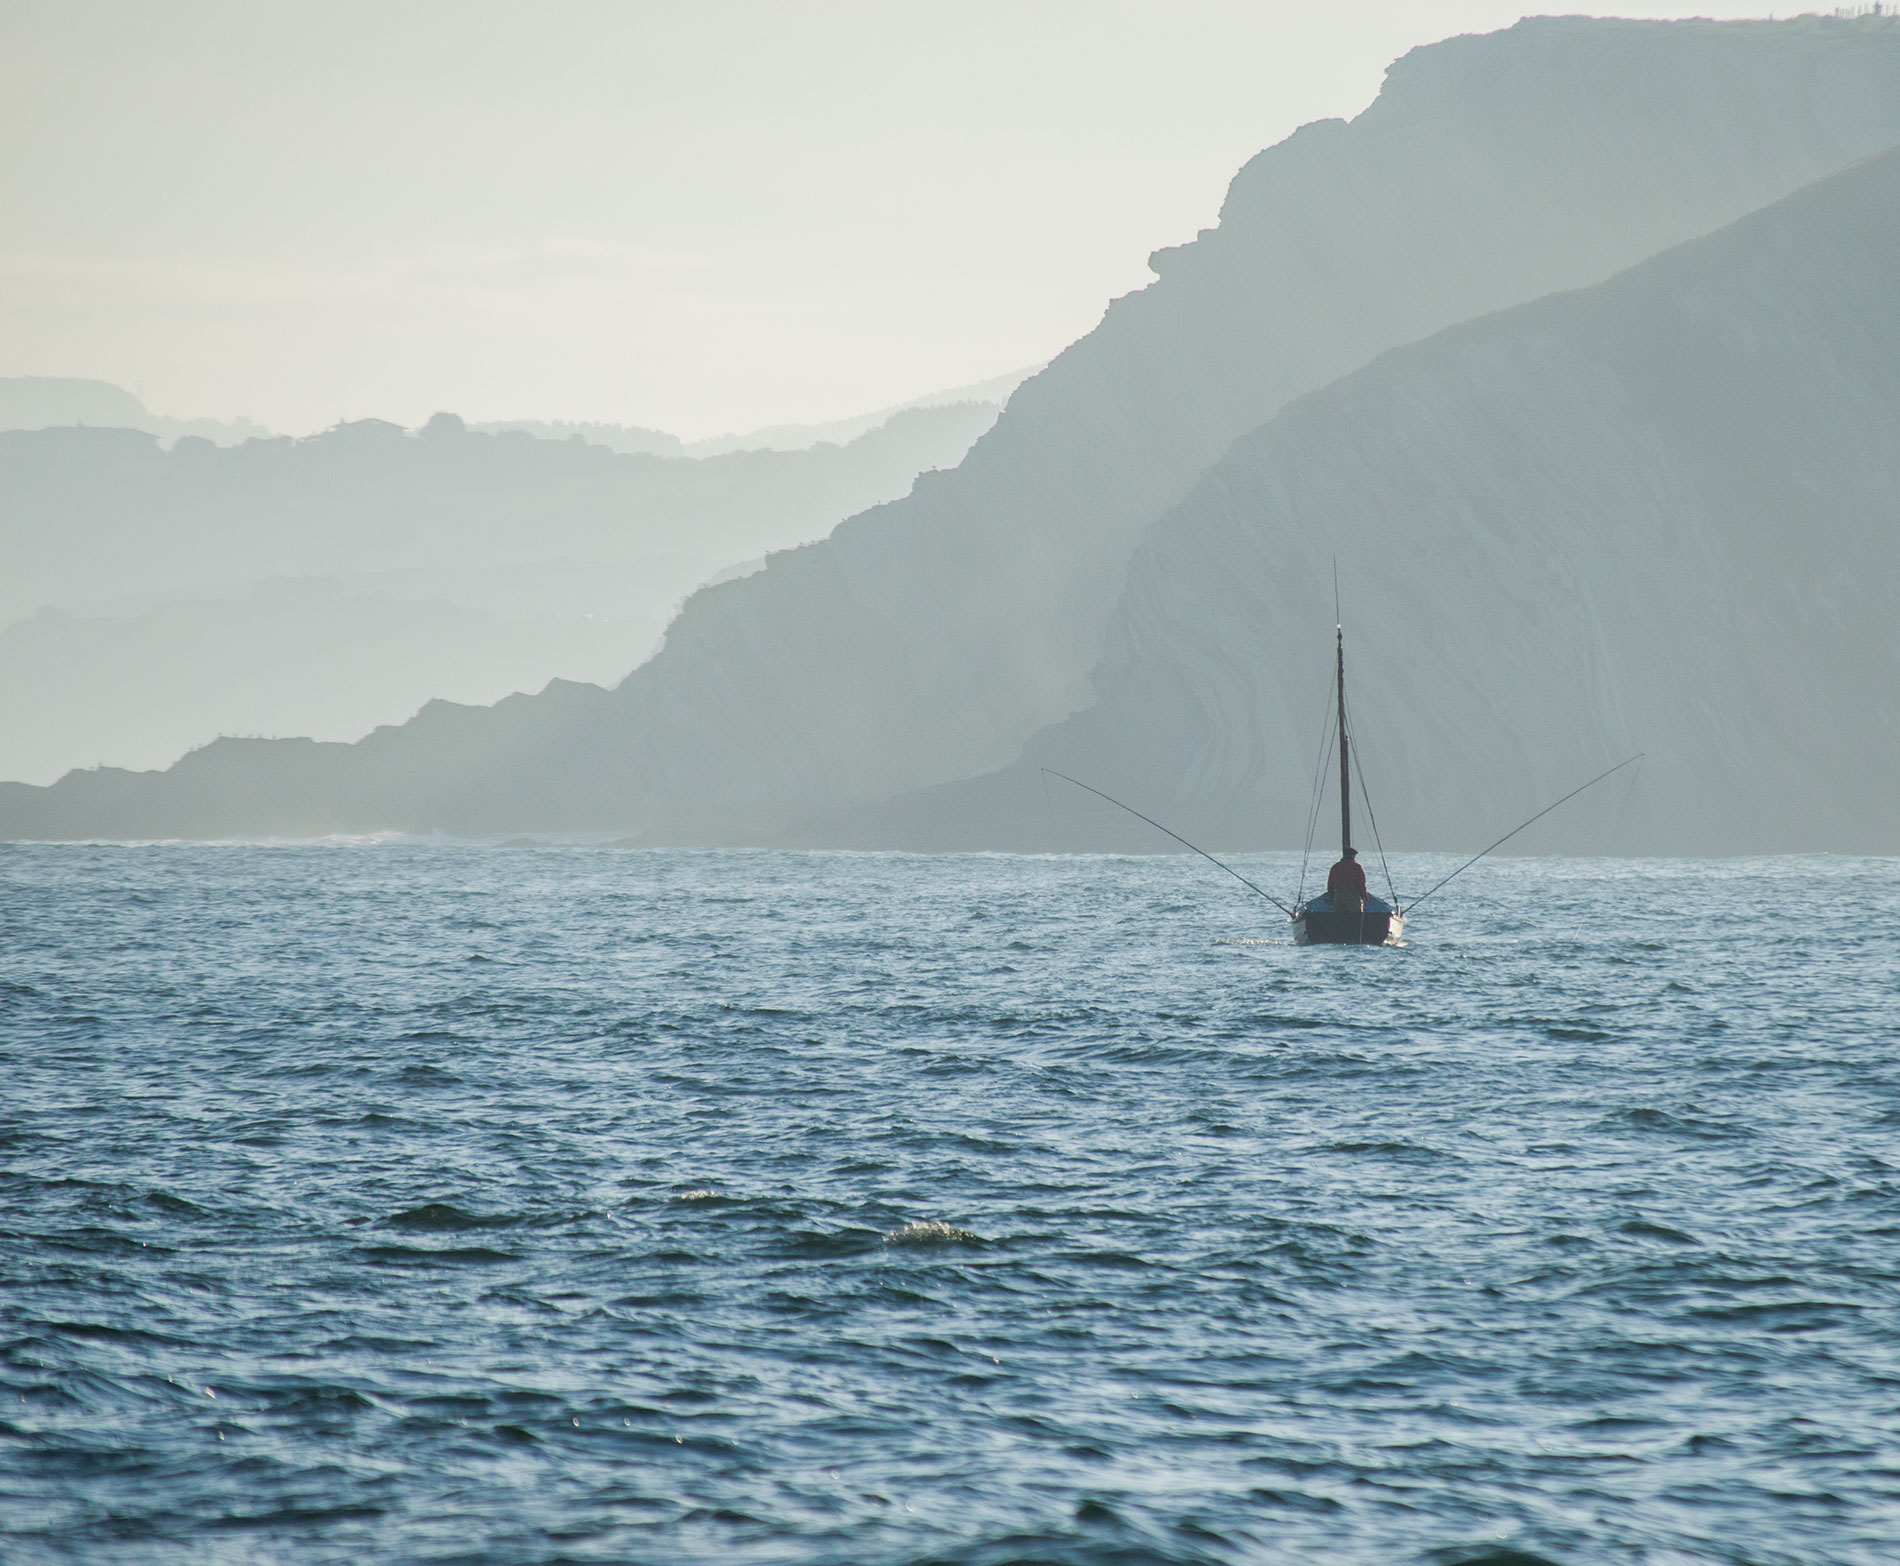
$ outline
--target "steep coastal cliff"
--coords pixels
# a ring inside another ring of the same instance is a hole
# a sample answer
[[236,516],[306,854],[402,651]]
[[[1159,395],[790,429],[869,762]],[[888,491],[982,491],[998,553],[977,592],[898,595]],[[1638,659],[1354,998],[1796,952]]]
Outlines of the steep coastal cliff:
[[1237,438],[1389,349],[1548,293],[1588,285],[1900,142],[1900,28],[1880,19],[1732,24],[1599,22],[1534,20],[1493,36],[1449,40],[1400,60],[1379,100],[1354,122],[1310,125],[1237,175],[1217,229],[1155,258],[1159,281],[1111,306],[1101,326],[1019,390],[1002,418],[954,472],[924,476],[907,498],[854,517],[821,543],[773,556],[764,572],[699,593],[671,628],[663,653],[610,693],[579,696],[570,687],[480,710],[433,704],[411,724],[335,750],[220,742],[160,776],[74,775],[43,797],[12,791],[0,805],[0,829],[14,835],[290,833],[372,829],[635,831],[656,842],[769,840],[818,818],[1007,765],[1035,733],[1094,702],[1109,631],[1139,542]]
[[1644,770],[1598,798],[1620,822],[1580,807],[1538,830],[1545,850],[1649,852],[1900,851],[1891,780],[1900,769],[1900,288],[1900,150],[1875,158],[1592,289],[1540,300],[1398,351],[1298,403],[1235,447],[1137,551],[1090,709],[1036,737],[1017,764],[980,780],[937,788],[811,831],[808,840],[909,846],[1160,847],[1156,833],[1070,793],[1052,809],[1037,769],[1045,765],[1089,779],[1213,844],[1297,847],[1305,827],[1331,655],[1334,561],[1345,585],[1359,751],[1387,841],[1412,847],[1478,846],[1617,758],[1645,751]]

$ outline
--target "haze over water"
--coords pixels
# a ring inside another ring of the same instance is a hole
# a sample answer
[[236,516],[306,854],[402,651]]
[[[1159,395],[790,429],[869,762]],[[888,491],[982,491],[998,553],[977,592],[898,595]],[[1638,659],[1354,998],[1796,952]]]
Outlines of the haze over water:
[[[331,846],[0,847],[0,1553],[7,1561],[1442,1562],[1505,1544],[1559,1562],[1879,1562],[1900,1534],[1900,1440],[1895,1436],[1900,885],[1888,860],[1506,861],[1482,865],[1417,913],[1402,951],[1293,949],[1279,916],[1190,860]],[[1394,863],[1402,895],[1455,863],[1417,855]],[[1241,868],[1290,889],[1294,861],[1258,855]]]

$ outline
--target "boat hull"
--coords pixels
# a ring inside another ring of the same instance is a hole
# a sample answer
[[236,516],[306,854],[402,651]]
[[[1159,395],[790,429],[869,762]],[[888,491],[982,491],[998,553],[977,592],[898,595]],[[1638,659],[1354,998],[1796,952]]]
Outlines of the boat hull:
[[1299,945],[1363,945],[1374,946],[1400,943],[1403,933],[1403,915],[1394,910],[1368,908],[1362,912],[1340,912],[1322,908],[1304,907],[1296,911],[1293,922],[1295,943]]

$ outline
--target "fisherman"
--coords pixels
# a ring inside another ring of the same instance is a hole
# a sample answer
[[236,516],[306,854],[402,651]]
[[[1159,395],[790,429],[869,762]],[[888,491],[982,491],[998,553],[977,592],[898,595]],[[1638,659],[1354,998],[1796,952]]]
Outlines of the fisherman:
[[1357,861],[1357,850],[1349,846],[1343,849],[1343,857],[1329,870],[1327,890],[1334,912],[1354,914],[1363,913],[1367,896],[1367,882],[1364,869]]

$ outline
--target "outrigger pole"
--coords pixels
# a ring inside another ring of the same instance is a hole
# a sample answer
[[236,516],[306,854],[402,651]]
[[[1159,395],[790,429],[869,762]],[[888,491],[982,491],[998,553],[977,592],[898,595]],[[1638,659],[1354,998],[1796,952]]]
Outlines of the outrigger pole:
[[1040,771],[1068,782],[1103,799],[1155,828],[1232,876],[1258,895],[1292,917],[1293,909],[1214,856],[1160,823],[1100,790],[1056,770],[1042,766]]
[[1644,753],[1639,753],[1606,770],[1545,808],[1472,857],[1427,891],[1404,906],[1402,911],[1409,915],[1417,906],[1478,861],[1541,818],[1600,781],[1627,767],[1644,759]]
[[[1058,778],[1097,796],[1158,830],[1222,870],[1290,916],[1295,912],[1292,908],[1225,863],[1152,818],[1096,788],[1055,769],[1040,767],[1041,773]],[[1643,760],[1645,753],[1638,753],[1605,770],[1543,809],[1470,858],[1424,893],[1398,909],[1407,916],[1431,896],[1484,857],[1569,800],[1624,768]]]

